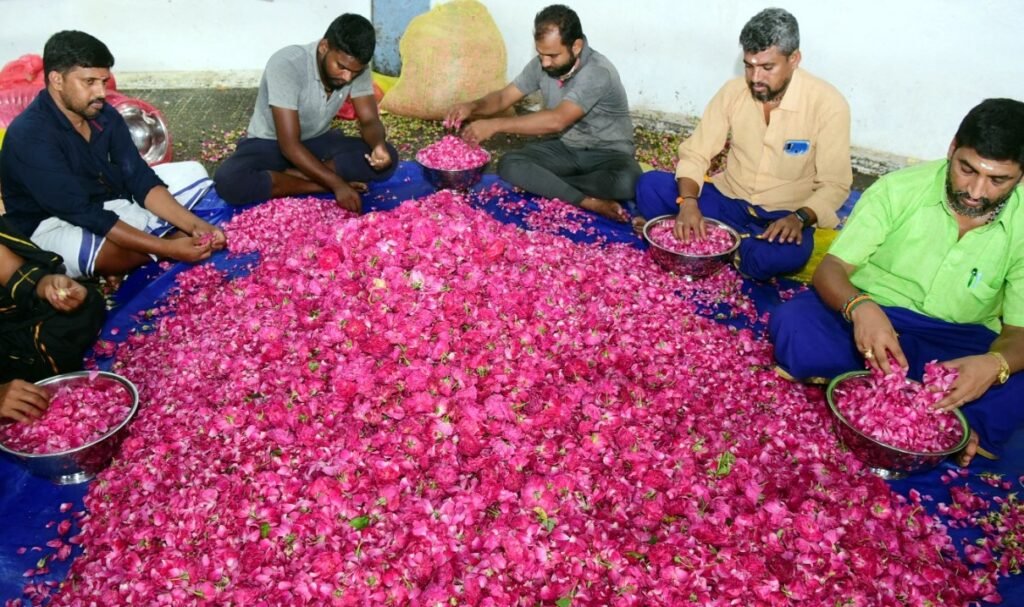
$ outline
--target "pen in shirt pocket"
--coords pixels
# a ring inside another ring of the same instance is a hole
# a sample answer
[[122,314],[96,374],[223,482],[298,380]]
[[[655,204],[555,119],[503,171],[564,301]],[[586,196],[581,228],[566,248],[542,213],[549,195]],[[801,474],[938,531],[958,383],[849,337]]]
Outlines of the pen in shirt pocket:
[[977,268],[972,268],[969,279],[967,285],[968,288],[973,288],[976,283],[981,279],[981,274]]

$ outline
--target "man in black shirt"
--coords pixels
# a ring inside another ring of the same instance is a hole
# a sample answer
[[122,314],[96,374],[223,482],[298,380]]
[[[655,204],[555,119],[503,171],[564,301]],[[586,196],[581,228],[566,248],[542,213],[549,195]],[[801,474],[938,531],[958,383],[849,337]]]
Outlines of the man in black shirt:
[[95,288],[88,288],[64,275],[62,261],[58,255],[41,250],[14,230],[4,217],[0,217],[0,416],[22,421],[40,415],[49,402],[46,393],[29,382],[65,372],[82,369],[82,354],[92,343],[106,318],[103,297]]
[[62,255],[69,276],[122,275],[158,257],[193,262],[208,258],[213,250],[225,247],[224,232],[195,216],[188,210],[212,184],[205,171],[196,161],[158,166],[156,172],[142,160],[120,113],[104,101],[114,59],[105,45],[87,33],[63,30],[51,37],[44,48],[43,61],[47,87],[8,127],[0,157],[0,181],[8,219],[12,225],[42,248]]

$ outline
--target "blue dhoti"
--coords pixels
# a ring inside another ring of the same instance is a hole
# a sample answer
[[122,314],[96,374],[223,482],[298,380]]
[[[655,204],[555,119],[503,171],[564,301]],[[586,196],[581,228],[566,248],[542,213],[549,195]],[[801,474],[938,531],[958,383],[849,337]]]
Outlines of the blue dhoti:
[[[812,254],[814,243],[814,227],[803,229],[801,244],[769,242],[755,237],[763,233],[770,223],[791,214],[791,211],[767,211],[745,201],[726,197],[712,183],[704,183],[698,203],[702,214],[707,217],[719,220],[738,231],[742,238],[737,254],[736,267],[742,274],[758,280],[767,280],[775,276],[796,272],[806,265]],[[679,208],[675,201],[678,195],[678,186],[674,175],[663,171],[654,171],[643,174],[638,180],[636,190],[637,206],[641,215],[648,219],[663,215],[676,215]]]
[[[840,313],[826,306],[814,290],[800,294],[778,308],[770,318],[769,331],[779,365],[797,380],[818,377],[831,378],[845,372],[865,368],[864,358],[854,343],[852,324],[846,322]],[[956,324],[933,318],[903,308],[882,306],[895,330],[909,365],[909,376],[920,381],[925,363],[936,360],[941,362],[987,352],[997,335],[985,326],[976,324]],[[1024,425],[1024,373],[1011,376],[1006,384],[992,386],[978,399],[961,408],[971,427],[979,435],[981,447],[998,456],[1015,430]]]

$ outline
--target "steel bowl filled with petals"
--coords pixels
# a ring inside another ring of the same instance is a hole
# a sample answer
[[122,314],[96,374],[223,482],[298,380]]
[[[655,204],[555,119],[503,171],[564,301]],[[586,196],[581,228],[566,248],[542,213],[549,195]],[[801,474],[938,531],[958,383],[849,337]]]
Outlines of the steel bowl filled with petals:
[[490,159],[490,153],[478,146],[472,145],[455,135],[446,135],[440,140],[420,150],[416,156],[416,160],[422,166],[425,177],[436,189],[467,190],[479,182]]
[[0,450],[18,460],[30,473],[47,478],[58,484],[80,483],[91,479],[108,465],[117,451],[138,408],[138,391],[132,382],[114,373],[81,371],[56,376],[39,381],[36,385],[46,388],[50,394],[50,406],[41,417],[29,423],[12,423],[0,425]]
[[928,363],[923,383],[914,381],[897,372],[883,377],[879,372],[855,371],[843,374],[833,379],[827,388],[826,397],[833,419],[835,431],[848,450],[875,474],[885,479],[897,479],[932,469],[944,459],[962,450],[967,444],[970,433],[966,419],[959,410],[948,412],[934,410],[931,405],[941,399],[950,382],[948,370],[937,382],[935,374],[943,372],[936,363]]
[[695,278],[704,278],[715,273],[730,261],[740,244],[740,236],[733,228],[715,219],[705,218],[706,238],[685,243],[677,239],[673,232],[675,215],[664,215],[649,220],[643,227],[643,237],[650,246],[648,250],[652,258],[666,270]]

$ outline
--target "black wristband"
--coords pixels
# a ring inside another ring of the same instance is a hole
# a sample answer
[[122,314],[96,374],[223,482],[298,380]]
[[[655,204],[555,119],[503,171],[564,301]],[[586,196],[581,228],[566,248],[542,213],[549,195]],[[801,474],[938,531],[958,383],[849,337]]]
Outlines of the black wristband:
[[813,223],[810,216],[802,209],[797,209],[794,213],[797,217],[801,221],[804,228],[809,227]]

